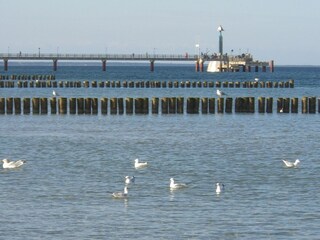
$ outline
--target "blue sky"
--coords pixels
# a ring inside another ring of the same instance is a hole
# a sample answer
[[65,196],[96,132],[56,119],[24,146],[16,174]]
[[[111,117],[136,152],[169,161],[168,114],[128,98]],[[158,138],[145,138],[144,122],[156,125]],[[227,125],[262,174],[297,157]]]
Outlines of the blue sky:
[[5,53],[19,53],[35,53],[40,47],[42,53],[117,53],[163,53],[183,54],[187,52],[191,54],[196,53],[195,44],[199,44],[201,51],[218,52],[218,38],[217,27],[221,24],[224,28],[224,52],[230,53],[233,48],[233,53],[251,52],[256,60],[275,60],[275,64],[320,65],[320,33],[318,24],[320,23],[320,0],[314,0],[211,0],[75,0],[0,0],[1,17],[2,21],[1,27],[0,52]]

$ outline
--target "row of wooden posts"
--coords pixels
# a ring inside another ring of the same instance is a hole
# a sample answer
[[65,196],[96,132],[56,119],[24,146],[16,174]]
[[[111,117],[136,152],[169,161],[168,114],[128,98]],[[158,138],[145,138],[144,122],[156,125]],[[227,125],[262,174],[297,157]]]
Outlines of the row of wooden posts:
[[35,81],[0,81],[0,88],[12,88],[16,87],[21,88],[64,88],[82,88],[80,87],[89,88],[89,87],[96,88],[139,88],[207,88],[211,88],[215,87],[220,88],[241,88],[239,87],[248,88],[294,88],[294,80],[282,81],[278,82],[266,81],[252,81],[238,82],[227,81],[223,82],[219,81],[213,82],[215,81],[41,81],[37,80]]
[[35,75],[19,74],[15,74],[11,75],[0,75],[0,80],[54,80],[56,79],[55,75],[38,75],[40,74]]
[[[256,102],[254,97],[220,98],[210,98],[188,97],[185,105],[185,97],[167,97],[161,98],[153,97],[152,99],[146,98],[100,98],[67,98],[63,97],[57,98],[0,98],[0,114],[68,114],[98,114],[99,112],[103,115],[110,114],[114,115],[119,114],[149,114],[151,109],[151,114],[196,114],[233,113],[233,108],[235,113],[255,113],[256,109]],[[299,98],[277,98],[277,113],[299,113]],[[320,99],[315,97],[301,97],[301,113],[316,113],[316,108],[318,104],[318,111],[320,114]],[[272,113],[274,101],[272,97],[259,97],[257,107],[259,113]]]

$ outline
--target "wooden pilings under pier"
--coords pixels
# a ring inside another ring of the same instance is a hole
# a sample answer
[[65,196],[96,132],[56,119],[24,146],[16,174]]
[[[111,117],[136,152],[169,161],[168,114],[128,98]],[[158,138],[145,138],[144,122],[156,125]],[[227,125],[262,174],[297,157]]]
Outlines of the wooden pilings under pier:
[[24,80],[23,79],[16,81],[4,79],[0,80],[0,88],[16,88],[14,87],[23,88],[91,88],[89,87],[96,88],[215,88],[213,87],[220,88],[294,88],[294,80],[282,81],[277,82],[267,81],[246,81],[242,82],[236,81],[237,82],[230,81],[226,82],[216,81],[152,81],[65,81],[41,80],[36,79],[34,75],[31,81],[30,79]]
[[182,97],[167,97],[161,98],[153,97],[152,99],[146,98],[108,98],[104,97],[100,99],[96,98],[67,98],[63,97],[55,98],[19,98],[7,97],[9,98],[0,97],[0,114],[5,115],[18,115],[22,114],[27,115],[31,114],[36,115],[45,115],[49,114],[54,115],[58,114],[63,115],[68,114],[73,115],[77,114],[96,115],[100,113],[102,115],[121,115],[125,114],[127,115],[165,114],[207,114],[224,113],[228,114],[235,113],[255,113],[257,108],[258,113],[297,113],[308,114],[320,113],[320,99],[315,97],[303,97],[299,100],[298,98],[280,98],[276,99],[276,108],[274,111],[274,99],[271,97],[259,97],[257,101],[254,97],[237,97],[234,99],[230,97],[225,98],[191,97],[186,98]]

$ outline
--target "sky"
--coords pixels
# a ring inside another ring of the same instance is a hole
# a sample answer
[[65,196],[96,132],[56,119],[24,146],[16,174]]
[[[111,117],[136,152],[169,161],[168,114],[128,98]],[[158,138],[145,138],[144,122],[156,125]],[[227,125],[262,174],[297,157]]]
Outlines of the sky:
[[198,50],[195,46],[199,44],[201,52],[213,53],[218,51],[218,35],[217,29],[221,24],[224,29],[223,35],[224,43],[224,52],[230,54],[251,53],[255,59],[263,61],[274,60],[277,65],[320,65],[320,33],[319,29],[320,17],[320,0],[314,0],[178,0],[52,0],[0,0],[1,24],[0,53],[37,53],[40,47],[42,53],[52,53],[133,54],[145,53],[166,54],[196,54]]

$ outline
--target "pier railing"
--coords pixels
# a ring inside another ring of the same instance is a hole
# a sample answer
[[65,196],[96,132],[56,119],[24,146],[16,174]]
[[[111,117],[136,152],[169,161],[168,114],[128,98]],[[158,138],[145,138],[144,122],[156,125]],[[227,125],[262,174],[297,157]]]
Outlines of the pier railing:
[[44,53],[4,53],[0,53],[0,58],[4,59],[21,60],[51,60],[55,59],[64,60],[119,60],[128,61],[133,60],[148,61],[152,60],[173,61],[194,61],[199,59],[199,55],[188,55],[190,54],[185,55],[173,54],[155,54],[151,53],[139,54],[131,53],[133,54],[76,54]]

